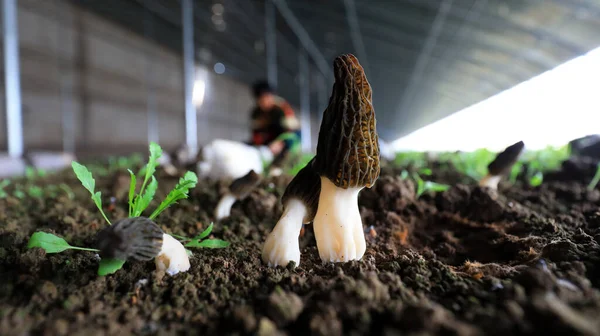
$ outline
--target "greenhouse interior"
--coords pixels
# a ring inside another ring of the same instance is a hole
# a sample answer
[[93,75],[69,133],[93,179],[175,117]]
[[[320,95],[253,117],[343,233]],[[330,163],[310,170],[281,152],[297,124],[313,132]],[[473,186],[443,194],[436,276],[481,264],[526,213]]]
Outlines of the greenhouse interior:
[[0,76],[0,335],[600,335],[600,33],[600,1],[593,0],[0,0]]

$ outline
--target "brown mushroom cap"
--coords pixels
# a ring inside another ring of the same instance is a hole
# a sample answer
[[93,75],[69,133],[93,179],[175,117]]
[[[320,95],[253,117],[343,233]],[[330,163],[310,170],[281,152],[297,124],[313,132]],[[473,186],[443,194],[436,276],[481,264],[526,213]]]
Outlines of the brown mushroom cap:
[[506,148],[503,152],[499,153],[496,157],[488,166],[488,171],[489,175],[494,176],[499,176],[508,173],[512,167],[517,161],[520,154],[524,148],[524,141],[520,141]]
[[314,218],[317,212],[321,185],[320,177],[314,169],[314,163],[315,159],[313,158],[305,167],[301,169],[288,185],[282,197],[282,203],[285,207],[287,202],[292,199],[300,200],[307,208],[307,214],[303,221],[305,223],[311,222]]
[[319,175],[327,177],[338,187],[346,189],[352,187],[371,187],[379,176],[380,168],[380,157],[378,136],[376,130],[376,122],[374,110],[372,104],[372,91],[363,69],[355,56],[348,54],[337,57],[334,62],[335,81],[328,106],[324,112],[319,134],[315,164],[315,169]]
[[246,198],[250,193],[253,189],[257,187],[261,180],[261,176],[252,169],[250,172],[243,176],[235,180],[230,184],[229,189],[232,194],[239,200]]
[[98,233],[97,238],[97,245],[101,256],[107,258],[114,258],[123,260],[132,259],[143,261],[150,260],[157,256],[161,251],[163,240],[163,232],[158,225],[151,220],[145,217],[123,218]]

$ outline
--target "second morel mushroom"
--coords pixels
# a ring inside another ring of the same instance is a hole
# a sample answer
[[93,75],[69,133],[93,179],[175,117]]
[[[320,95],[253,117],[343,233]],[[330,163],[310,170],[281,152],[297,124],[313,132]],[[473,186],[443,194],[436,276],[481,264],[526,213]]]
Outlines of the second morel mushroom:
[[261,176],[252,170],[245,175],[235,180],[230,184],[229,189],[221,198],[215,210],[215,218],[219,220],[230,216],[231,209],[234,203],[239,200],[242,200],[247,197],[254,188],[257,187],[261,180]]
[[286,266],[290,261],[294,261],[299,266],[300,259],[299,237],[303,224],[313,221],[317,210],[320,188],[320,180],[313,168],[314,158],[301,170],[288,185],[282,197],[282,203],[284,208],[282,216],[268,237],[263,248],[262,255],[262,260],[270,266]]
[[371,188],[380,174],[380,157],[375,115],[372,103],[372,92],[362,67],[354,55],[342,55],[334,60],[335,81],[329,103],[324,113],[320,129],[314,166],[315,170],[320,175],[321,189],[317,212],[313,222],[316,241],[320,256],[323,261],[345,261],[361,259],[365,252],[366,246],[362,221],[358,206],[358,194],[365,187]]
[[499,153],[496,157],[488,166],[488,174],[478,182],[481,187],[487,187],[493,190],[497,190],[499,182],[504,175],[508,174],[513,166],[517,161],[524,147],[524,141],[520,141],[506,148],[503,152]]

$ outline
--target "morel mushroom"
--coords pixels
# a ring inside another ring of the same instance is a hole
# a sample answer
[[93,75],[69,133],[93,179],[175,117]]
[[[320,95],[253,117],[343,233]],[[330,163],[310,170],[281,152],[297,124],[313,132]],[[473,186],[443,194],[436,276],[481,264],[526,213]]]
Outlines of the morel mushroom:
[[517,161],[524,147],[524,141],[520,141],[506,148],[503,152],[499,153],[496,157],[488,166],[488,174],[480,180],[479,185],[482,187],[487,187],[493,190],[497,190],[499,182],[503,176],[509,173],[513,166]]
[[371,188],[379,176],[380,165],[379,141],[376,129],[376,121],[372,101],[372,90],[362,67],[354,55],[342,55],[334,61],[335,82],[328,106],[325,111],[320,129],[314,166],[315,170],[320,176],[321,188],[317,212],[313,222],[316,241],[320,256],[323,261],[345,261],[361,259],[367,248],[358,203],[359,192],[365,187]]
[[253,189],[257,187],[261,180],[261,176],[252,170],[247,174],[237,179],[232,182],[229,187],[229,191],[222,196],[215,210],[215,216],[217,220],[219,220],[230,216],[230,212],[233,205],[237,200],[242,200],[248,196]]
[[101,257],[125,260],[130,259],[141,261],[146,261],[154,259],[158,270],[166,271],[168,274],[173,275],[181,271],[187,271],[190,266],[189,259],[186,251],[182,244],[169,235],[164,233],[160,227],[151,220],[145,217],[123,218],[98,233],[97,240],[97,244]]
[[318,174],[314,170],[313,166],[314,158],[302,169],[298,173],[288,185],[282,197],[282,203],[284,208],[283,213],[273,230],[268,237],[263,248],[262,255],[262,260],[270,266],[287,265],[290,261],[294,261],[298,266],[300,263],[300,258],[299,237],[303,224],[311,222],[314,218],[317,211],[320,188],[320,179]]

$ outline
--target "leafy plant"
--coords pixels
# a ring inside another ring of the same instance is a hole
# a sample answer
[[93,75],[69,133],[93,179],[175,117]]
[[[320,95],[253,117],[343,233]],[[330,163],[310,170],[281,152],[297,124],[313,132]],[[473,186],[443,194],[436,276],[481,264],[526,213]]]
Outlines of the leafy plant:
[[430,181],[424,181],[417,173],[413,174],[413,178],[417,183],[417,188],[416,195],[418,199],[423,193],[430,191],[437,192],[442,192],[447,190],[451,187],[449,185],[443,184],[438,183]]
[[0,199],[5,198],[9,195],[8,194],[4,189],[5,188],[11,183],[11,181],[7,179],[0,181]]
[[102,208],[101,191],[95,192],[95,181],[90,171],[84,166],[74,161],[72,163],[72,167],[75,174],[85,189],[89,191],[92,197],[91,197],[94,202],[107,223],[111,224],[110,220],[107,217]]
[[535,187],[536,187],[542,184],[543,180],[543,173],[539,171],[534,174],[534,175],[530,177],[529,181],[529,185]]
[[[129,217],[140,217],[152,201],[158,188],[158,182],[154,176],[162,150],[158,144],[152,142],[149,147],[150,154],[148,162],[139,173],[139,178],[128,168],[131,180],[128,196],[129,209],[128,213]],[[188,198],[190,189],[196,186],[198,180],[196,174],[192,172],[187,172],[148,218],[155,218],[166,209],[180,200]],[[99,252],[100,250],[70,246],[64,239],[49,233],[37,232],[31,236],[28,248],[39,247],[44,249],[49,253],[57,253],[69,249],[74,249]],[[94,202],[107,222],[111,223],[102,209],[101,192],[95,190],[95,181],[89,169],[74,161],[72,165],[75,174],[85,189],[89,191]],[[230,243],[217,239],[205,239],[212,230],[212,225],[193,239],[179,237],[188,241],[187,247],[201,247],[214,248],[227,247]],[[98,271],[101,276],[114,273],[124,266],[125,260],[105,258],[101,260]],[[62,188],[72,197],[72,191],[64,184]],[[136,192],[138,178],[142,183],[140,190]]]
[[[226,241],[218,239],[204,239],[209,236],[212,231],[213,227],[213,223],[211,223],[208,228],[185,244],[185,247],[211,248],[223,248],[227,247],[231,244]],[[188,238],[182,237],[186,239]]]
[[595,189],[597,184],[600,182],[600,161],[597,165],[597,169],[595,174],[591,181],[590,182],[587,187],[587,189],[591,191]]
[[27,192],[31,197],[40,199],[42,198],[44,193],[42,188],[34,185],[35,186],[29,186],[27,190]]

